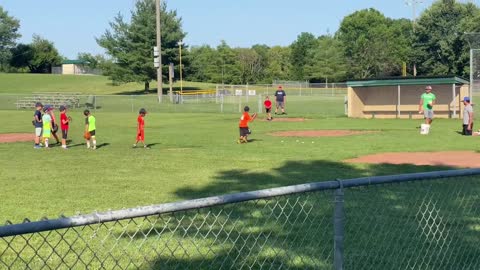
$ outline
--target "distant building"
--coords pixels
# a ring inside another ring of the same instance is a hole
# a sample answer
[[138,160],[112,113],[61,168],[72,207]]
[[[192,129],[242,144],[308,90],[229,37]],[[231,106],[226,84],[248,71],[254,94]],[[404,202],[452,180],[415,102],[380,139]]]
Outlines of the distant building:
[[80,60],[63,60],[61,66],[52,68],[52,72],[53,74],[74,75],[101,75],[101,70],[95,69],[91,69],[88,65],[88,61]]

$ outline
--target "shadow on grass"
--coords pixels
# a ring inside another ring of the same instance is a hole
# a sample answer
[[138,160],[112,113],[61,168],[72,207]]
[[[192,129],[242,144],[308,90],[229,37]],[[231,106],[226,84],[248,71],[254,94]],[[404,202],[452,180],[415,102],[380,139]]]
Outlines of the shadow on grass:
[[103,144],[98,144],[97,147],[97,149],[99,149],[110,145],[110,143],[101,143]]
[[[333,269],[333,206],[334,198],[332,190],[326,190],[230,204],[163,215],[155,222],[148,220],[152,226],[136,234],[139,239],[152,238],[163,252],[153,254],[157,258],[147,267],[155,269],[225,269],[259,268],[277,269],[281,268],[296,269]],[[475,185],[464,179],[460,181],[434,180],[345,189],[345,261],[346,269],[384,269],[393,266],[400,268],[443,269],[458,269],[475,265],[480,254],[480,249],[477,244],[480,237],[471,224],[478,216],[477,204],[480,182],[476,179]],[[226,190],[231,193],[312,182],[380,175],[386,175],[452,169],[448,167],[380,164],[369,165],[365,170],[347,163],[324,161],[288,161],[268,172],[247,171],[240,169],[220,171],[212,184],[200,188],[186,187],[178,190],[176,194],[185,199],[189,199],[224,194]],[[131,241],[131,234],[126,233],[125,241]]]
[[155,146],[161,144],[159,143],[152,143],[145,145],[149,148],[153,148]]

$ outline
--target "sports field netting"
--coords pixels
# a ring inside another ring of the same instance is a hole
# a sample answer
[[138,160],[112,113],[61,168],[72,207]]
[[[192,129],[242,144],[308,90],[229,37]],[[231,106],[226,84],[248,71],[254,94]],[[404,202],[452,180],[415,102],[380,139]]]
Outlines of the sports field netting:
[[[105,112],[136,112],[141,108],[145,108],[150,112],[162,112],[201,113],[240,113],[246,105],[250,106],[252,112],[261,112],[263,109],[263,103],[265,96],[261,94],[236,96],[234,95],[223,95],[219,96],[202,94],[194,95],[174,96],[172,102],[167,94],[164,96],[161,103],[158,102],[156,95],[73,95],[65,94],[60,98],[56,95],[43,95],[40,97],[33,94],[2,94],[0,97],[0,108],[3,110],[15,110],[26,111],[33,110],[35,102],[39,101],[45,104],[50,104],[57,108],[61,105],[67,105],[70,111],[77,111],[88,109],[92,111]],[[289,114],[303,116],[314,115],[328,117],[340,117],[345,115],[345,96],[340,94],[331,95],[297,95],[291,94],[287,96],[286,109]]]

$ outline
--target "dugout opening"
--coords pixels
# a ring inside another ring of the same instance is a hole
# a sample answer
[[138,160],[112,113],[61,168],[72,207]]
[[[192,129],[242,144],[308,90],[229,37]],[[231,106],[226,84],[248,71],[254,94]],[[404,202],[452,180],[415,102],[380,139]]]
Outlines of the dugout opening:
[[434,107],[435,117],[440,118],[461,118],[464,105],[462,101],[464,96],[472,96],[469,92],[469,82],[462,78],[455,76],[444,76],[440,77],[405,77],[383,78],[349,81],[347,82],[348,90],[348,117],[365,118],[423,118],[423,114],[418,113],[419,102],[421,94],[425,92],[425,87],[430,84],[433,88],[432,92],[436,95],[436,103]]

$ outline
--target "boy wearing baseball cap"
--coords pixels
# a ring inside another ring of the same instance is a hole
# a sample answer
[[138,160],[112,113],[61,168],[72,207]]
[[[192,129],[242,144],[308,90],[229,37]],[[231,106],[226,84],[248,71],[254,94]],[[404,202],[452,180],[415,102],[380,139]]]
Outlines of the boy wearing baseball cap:
[[240,137],[237,143],[247,143],[247,136],[252,133],[251,132],[248,126],[248,121],[252,121],[256,118],[257,114],[255,113],[251,116],[250,117],[249,111],[249,107],[245,105],[244,110],[244,111],[240,119],[239,125]]
[[34,113],[32,124],[34,125],[35,129],[35,131],[34,148],[37,149],[41,148],[40,143],[40,138],[42,134],[42,126],[43,128],[42,119],[42,114],[41,112],[43,107],[42,103],[38,102],[35,104],[36,110]]

